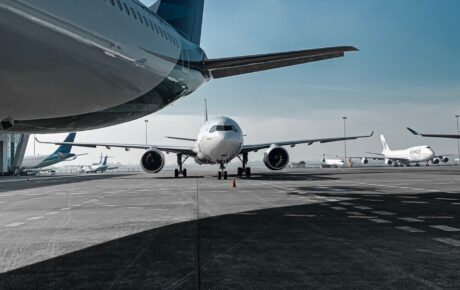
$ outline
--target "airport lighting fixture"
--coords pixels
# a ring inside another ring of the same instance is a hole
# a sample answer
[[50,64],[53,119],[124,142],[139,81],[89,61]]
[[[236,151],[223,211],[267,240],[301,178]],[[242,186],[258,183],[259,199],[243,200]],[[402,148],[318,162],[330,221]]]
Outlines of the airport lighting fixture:
[[[457,140],[458,154],[458,160],[457,160],[459,167],[460,165],[460,139]],[[457,134],[459,131],[459,119],[460,115],[458,113],[456,116],[455,114],[457,129]]]
[[[344,161],[346,165],[347,155],[347,149],[346,140],[344,140]],[[342,116],[344,128],[344,136],[346,139],[346,122],[347,118],[345,115],[343,118]]]
[[145,143],[147,146],[148,142],[148,123],[149,121],[147,119],[143,122],[145,122]]

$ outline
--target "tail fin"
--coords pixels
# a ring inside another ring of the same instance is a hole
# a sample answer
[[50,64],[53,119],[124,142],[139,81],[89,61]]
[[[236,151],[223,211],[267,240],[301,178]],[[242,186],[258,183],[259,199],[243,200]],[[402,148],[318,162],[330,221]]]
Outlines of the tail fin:
[[204,112],[205,116],[204,117],[206,123],[208,120],[208,110],[207,105],[207,101],[205,98],[204,105]]
[[107,163],[108,156],[105,156],[104,159],[103,164],[104,166],[108,164]]
[[158,2],[151,6],[150,9],[157,13],[158,16],[165,20],[189,40],[194,43],[199,45],[201,40],[202,23],[204,7],[204,0],[158,0]]
[[389,151],[390,149],[385,139],[384,135],[380,135],[381,143],[382,141],[383,151]]
[[[62,145],[58,147],[58,149],[53,153],[58,154],[56,153],[68,154],[71,152],[72,146],[67,144],[66,145]],[[76,133],[70,133],[63,142],[74,142],[76,135]]]

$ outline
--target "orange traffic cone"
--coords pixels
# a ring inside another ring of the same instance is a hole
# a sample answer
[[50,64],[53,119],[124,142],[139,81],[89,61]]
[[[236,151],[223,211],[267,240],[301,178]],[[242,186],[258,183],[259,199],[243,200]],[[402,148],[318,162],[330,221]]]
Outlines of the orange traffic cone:
[[233,181],[233,186],[232,184],[233,188],[234,188],[238,187],[236,185],[236,178],[234,178]]

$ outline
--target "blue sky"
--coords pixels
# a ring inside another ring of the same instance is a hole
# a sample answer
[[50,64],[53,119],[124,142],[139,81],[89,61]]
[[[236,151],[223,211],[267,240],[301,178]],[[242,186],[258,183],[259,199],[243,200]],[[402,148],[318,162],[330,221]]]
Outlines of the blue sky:
[[[339,136],[343,134],[342,115],[348,116],[348,133],[363,134],[375,129],[377,137],[348,144],[349,154],[360,155],[367,151],[381,152],[378,134],[385,134],[391,147],[396,149],[423,144],[431,145],[437,153],[457,153],[457,142],[450,140],[424,139],[410,135],[405,129],[406,125],[425,131],[455,132],[455,114],[460,112],[460,17],[460,1],[408,0],[399,1],[377,0],[323,0],[319,1],[301,0],[206,0],[202,38],[202,45],[210,58],[214,58],[341,45],[354,45],[361,51],[348,54],[343,58],[235,77],[210,81],[196,92],[161,111],[149,116],[149,142],[154,144],[185,145],[163,138],[168,135],[194,137],[202,124],[203,98],[208,99],[210,113],[230,116],[238,121],[247,135],[246,143],[266,142],[293,139]],[[76,141],[138,143],[144,143],[144,119],[108,128],[79,133]],[[340,142],[322,145],[300,146],[289,150],[293,161],[305,159],[319,159],[322,153],[342,154],[344,145]],[[136,163],[142,152],[111,151],[115,161]],[[74,162],[81,163],[97,161],[101,148]],[[38,152],[47,153],[54,148],[40,146]],[[59,140],[65,138],[63,133],[45,139]],[[252,160],[262,160],[261,152],[250,156]],[[174,162],[174,156],[169,156],[169,162]],[[78,148],[75,152],[89,152]],[[34,146],[29,146],[28,154]]]

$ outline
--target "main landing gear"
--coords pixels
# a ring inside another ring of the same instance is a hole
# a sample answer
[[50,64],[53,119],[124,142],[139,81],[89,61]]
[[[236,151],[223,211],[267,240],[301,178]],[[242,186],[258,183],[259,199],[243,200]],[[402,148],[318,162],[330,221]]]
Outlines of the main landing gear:
[[248,153],[243,153],[242,156],[238,156],[242,163],[242,167],[240,167],[237,169],[237,173],[238,177],[242,177],[244,173],[247,178],[251,177],[251,168],[246,166],[248,162]]
[[187,169],[183,169],[183,164],[188,158],[188,156],[185,156],[185,158],[183,158],[183,155],[179,153],[178,155],[177,153],[177,163],[179,168],[174,170],[174,177],[177,178],[181,175],[185,178],[187,177]]

